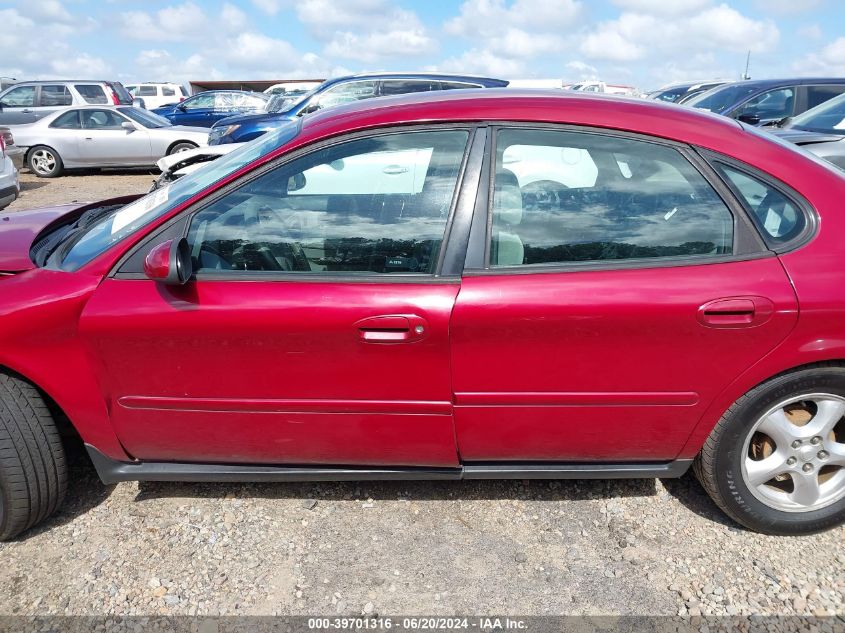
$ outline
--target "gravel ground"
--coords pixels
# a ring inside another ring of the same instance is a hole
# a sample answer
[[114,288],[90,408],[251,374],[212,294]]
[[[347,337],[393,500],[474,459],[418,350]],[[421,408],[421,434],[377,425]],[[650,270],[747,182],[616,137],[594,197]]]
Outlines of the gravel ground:
[[3,210],[5,212],[22,210],[72,202],[88,202],[123,195],[146,192],[159,172],[155,170],[125,170],[79,171],[53,179],[45,179],[36,177],[27,170],[22,170],[19,175],[21,186],[21,194],[19,198]]
[[[152,615],[157,614],[445,614],[802,615],[839,616],[832,628],[845,624],[845,527],[808,538],[762,537],[735,526],[720,513],[690,474],[679,480],[389,483],[272,485],[132,483],[103,487],[82,452],[73,452],[69,496],[60,513],[14,542],[0,545],[0,614]],[[73,175],[47,182],[23,174],[24,193],[12,210],[147,190],[151,173],[116,172],[99,175]]]

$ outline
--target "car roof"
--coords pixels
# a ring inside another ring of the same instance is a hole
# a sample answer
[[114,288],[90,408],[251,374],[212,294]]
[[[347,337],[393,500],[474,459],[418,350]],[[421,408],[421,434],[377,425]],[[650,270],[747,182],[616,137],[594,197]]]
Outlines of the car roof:
[[362,73],[343,76],[326,80],[321,85],[326,87],[347,81],[356,80],[407,79],[425,79],[447,81],[459,81],[475,83],[483,85],[487,87],[502,87],[507,86],[509,82],[505,80],[481,76],[426,72],[378,72],[376,73]]
[[727,137],[742,129],[742,125],[731,119],[707,112],[646,99],[549,89],[510,89],[504,90],[474,89],[417,93],[359,101],[326,109],[310,115],[302,120],[302,135],[311,139],[366,128],[428,122],[468,122],[491,121],[570,124],[635,132],[711,147],[710,139]]

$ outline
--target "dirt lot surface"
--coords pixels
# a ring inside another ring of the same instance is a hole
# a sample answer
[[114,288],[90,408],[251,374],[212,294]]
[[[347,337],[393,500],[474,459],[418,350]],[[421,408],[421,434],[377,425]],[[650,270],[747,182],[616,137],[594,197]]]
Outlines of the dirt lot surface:
[[159,172],[151,170],[125,170],[79,171],[53,179],[39,178],[25,170],[20,172],[21,194],[19,198],[3,210],[7,212],[35,208],[67,203],[95,201],[111,197],[146,192]]
[[[841,629],[845,618],[845,528],[803,538],[762,537],[735,526],[720,513],[690,474],[679,480],[322,484],[275,485],[131,483],[103,487],[82,453],[73,454],[69,495],[60,513],[15,542],[0,544],[0,614],[581,614],[809,614],[835,616],[821,630]],[[119,172],[41,180],[23,174],[23,197],[10,208],[17,209],[145,191],[153,177],[149,173]]]

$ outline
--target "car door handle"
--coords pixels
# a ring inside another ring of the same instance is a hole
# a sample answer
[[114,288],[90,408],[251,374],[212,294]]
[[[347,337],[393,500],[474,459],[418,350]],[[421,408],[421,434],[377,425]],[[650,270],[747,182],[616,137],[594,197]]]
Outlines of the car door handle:
[[426,337],[428,333],[428,324],[421,316],[413,315],[381,315],[364,318],[354,324],[360,340],[367,343],[379,343],[384,344],[407,343],[418,341]]
[[28,109],[24,109],[20,112],[25,113],[32,113],[32,110],[27,108]]
[[774,312],[774,304],[768,299],[764,297],[732,297],[713,300],[700,306],[698,310],[698,320],[705,326],[717,328],[755,327],[769,320]]
[[409,168],[398,165],[390,165],[383,168],[383,173],[387,175],[398,175],[410,172],[409,171]]

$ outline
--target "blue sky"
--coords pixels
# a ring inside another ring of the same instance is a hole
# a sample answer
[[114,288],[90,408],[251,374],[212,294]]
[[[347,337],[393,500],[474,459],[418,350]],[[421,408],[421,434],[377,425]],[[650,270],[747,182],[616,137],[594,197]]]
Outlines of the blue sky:
[[599,79],[649,89],[677,79],[737,78],[743,70],[747,50],[751,50],[751,75],[756,78],[791,75],[845,75],[845,14],[836,0],[431,0],[0,0],[0,75],[21,78],[98,77],[132,81],[187,81],[204,79],[317,78],[369,70],[436,70],[474,73],[509,78]]

